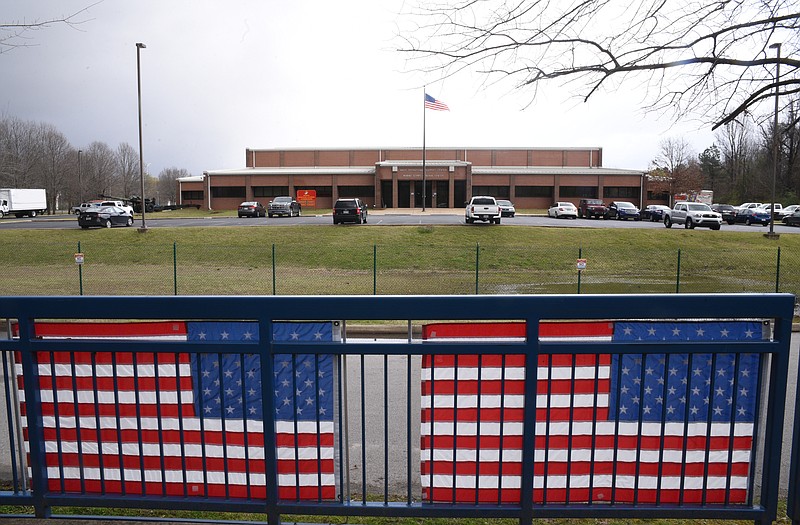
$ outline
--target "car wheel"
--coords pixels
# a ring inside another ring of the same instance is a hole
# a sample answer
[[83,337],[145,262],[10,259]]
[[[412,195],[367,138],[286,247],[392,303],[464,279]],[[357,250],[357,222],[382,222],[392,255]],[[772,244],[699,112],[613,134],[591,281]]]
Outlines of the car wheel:
[[88,229],[88,226],[81,226],[82,229]]
[[112,226],[112,224],[110,220],[106,220],[104,224],[105,227],[107,228],[111,228]]
[[474,219],[469,218],[465,218],[465,222],[468,224],[473,224],[474,220]]
[[750,218],[748,217],[746,220],[746,224],[747,226],[751,226],[752,224],[752,222]]
[[713,230],[719,230],[721,229],[721,225],[715,224],[716,225],[712,225],[711,228]]
[[735,220],[729,220],[726,222],[730,225],[734,225],[735,224]]
[[365,215],[363,219],[363,223],[366,224],[367,222],[367,216]]
[[666,228],[671,228],[672,224],[672,222],[669,216],[666,216],[664,219],[664,224]]
[[275,214],[269,213],[268,216],[270,218],[272,218],[274,215]]
[[127,220],[126,225],[127,227],[131,227],[133,225],[133,221],[132,217],[129,217]]

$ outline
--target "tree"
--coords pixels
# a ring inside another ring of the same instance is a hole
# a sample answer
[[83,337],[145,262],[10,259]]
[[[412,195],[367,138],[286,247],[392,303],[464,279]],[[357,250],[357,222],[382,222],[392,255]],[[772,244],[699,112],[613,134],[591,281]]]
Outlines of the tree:
[[752,110],[775,91],[776,54],[767,48],[774,42],[783,42],[780,87],[783,98],[800,92],[798,49],[800,42],[796,37],[800,22],[797,3],[791,0],[710,0],[706,2],[649,0],[631,3],[625,0],[521,0],[517,2],[460,0],[454,3],[427,4],[413,10],[411,19],[416,25],[401,33],[405,39],[399,50],[421,60],[420,71],[446,77],[468,69],[486,75],[487,82],[510,81],[516,89],[530,90],[534,98],[540,85],[553,81],[571,87],[584,101],[604,90],[612,91],[622,84],[637,81],[647,87],[644,109],[673,112],[676,119],[696,111],[719,127]]
[[661,142],[659,156],[652,161],[657,173],[662,177],[666,176],[671,199],[675,193],[686,193],[702,189],[702,171],[689,144],[682,138],[667,138]]
[[185,169],[180,169],[176,167],[173,167],[162,170],[158,177],[157,186],[157,193],[158,197],[157,202],[160,204],[168,202],[173,203],[177,203],[177,179],[190,176],[189,172]]
[[718,191],[723,188],[719,188],[718,180],[721,176],[722,172],[721,155],[720,151],[716,144],[705,149],[698,157],[701,171],[704,177],[708,182],[708,188],[714,191]]
[[49,213],[53,213],[57,210],[57,206],[62,190],[66,185],[71,168],[70,158],[72,149],[64,135],[53,126],[48,124],[40,124],[41,150],[39,161],[40,184],[46,189]]
[[116,196],[120,185],[116,183],[116,161],[115,154],[107,144],[103,142],[95,141],[88,146],[83,152],[82,157],[82,174],[83,186],[87,189],[86,193],[93,198],[100,198],[99,195],[107,195]]
[[116,151],[115,159],[116,165],[116,177],[124,197],[128,197],[141,192],[137,191],[139,180],[139,161],[138,152],[131,146],[127,143],[120,143]]
[[739,200],[753,200],[761,197],[764,188],[759,186],[754,168],[757,146],[752,138],[752,127],[747,119],[740,122],[734,122],[727,124],[716,132],[716,142],[720,145],[724,172],[727,178],[731,193],[730,197],[732,201]]

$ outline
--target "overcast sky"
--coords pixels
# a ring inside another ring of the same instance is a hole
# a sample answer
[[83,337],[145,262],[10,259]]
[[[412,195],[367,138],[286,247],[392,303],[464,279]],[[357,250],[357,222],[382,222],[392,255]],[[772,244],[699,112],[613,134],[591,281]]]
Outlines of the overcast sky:
[[53,124],[78,149],[96,141],[106,142],[114,149],[123,141],[138,149],[136,42],[144,42],[141,58],[144,163],[152,176],[169,167],[185,168],[195,176],[206,170],[244,167],[246,148],[325,148],[422,147],[424,84],[428,93],[449,105],[451,112],[427,111],[427,147],[603,147],[605,167],[646,169],[664,138],[683,136],[698,153],[713,143],[713,133],[695,121],[675,125],[668,119],[642,114],[637,107],[642,95],[635,91],[599,96],[586,103],[568,99],[563,90],[551,90],[525,110],[529,96],[509,92],[508,87],[484,89],[475,77],[456,77],[441,81],[412,72],[407,57],[395,52],[400,13],[410,9],[403,0],[314,1],[102,0],[2,0],[2,22],[34,21],[66,16],[88,6],[74,28],[62,25],[28,33],[25,46],[0,54],[0,115]]

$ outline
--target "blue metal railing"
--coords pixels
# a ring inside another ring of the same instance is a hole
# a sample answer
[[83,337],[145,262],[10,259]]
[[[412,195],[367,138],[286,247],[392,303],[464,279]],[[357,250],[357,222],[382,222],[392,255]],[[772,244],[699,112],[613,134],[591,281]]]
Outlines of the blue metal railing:
[[[533,517],[724,518],[769,523],[776,518],[781,449],[794,296],[788,294],[603,296],[121,297],[8,297],[0,299],[0,315],[18,336],[0,341],[3,354],[11,489],[0,492],[0,503],[33,505],[38,516],[49,516],[54,505],[260,512],[273,524],[287,514],[442,517],[505,516],[528,524]],[[524,322],[524,337],[420,340],[412,336],[412,323],[467,320]],[[75,334],[47,335],[44,323],[87,321],[169,321],[189,328],[178,337]],[[742,327],[744,335],[735,341],[704,337],[668,340],[624,339],[624,331],[645,325],[703,330],[711,323]],[[609,337],[541,338],[542,323],[574,321],[609,325]],[[406,320],[409,337],[390,340],[351,336],[354,321]],[[723,397],[715,408],[683,406],[679,418],[668,415],[665,399],[680,405],[681,389],[670,378],[674,370],[686,374],[683,395],[706,388],[706,398]],[[653,370],[661,370],[662,382],[646,383]],[[16,458],[22,446],[28,446],[28,463]],[[792,483],[798,482],[797,458],[793,458]],[[626,382],[632,370],[640,373],[640,381]],[[695,419],[693,409],[708,413],[706,419]],[[789,503],[791,516],[797,506],[796,493]]]

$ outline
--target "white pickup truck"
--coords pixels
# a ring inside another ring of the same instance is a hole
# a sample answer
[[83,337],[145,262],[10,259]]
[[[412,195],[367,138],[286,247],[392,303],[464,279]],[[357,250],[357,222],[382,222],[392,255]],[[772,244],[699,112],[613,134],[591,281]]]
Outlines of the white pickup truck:
[[465,222],[471,224],[476,221],[485,221],[496,224],[500,224],[501,220],[501,210],[495,198],[490,196],[473,196],[467,205],[465,211]]
[[674,204],[673,209],[664,211],[664,224],[667,228],[671,228],[672,224],[683,224],[686,229],[692,229],[696,227],[708,227],[714,230],[720,230],[722,222],[722,215],[712,210],[709,205],[703,203],[695,202],[680,201]]

